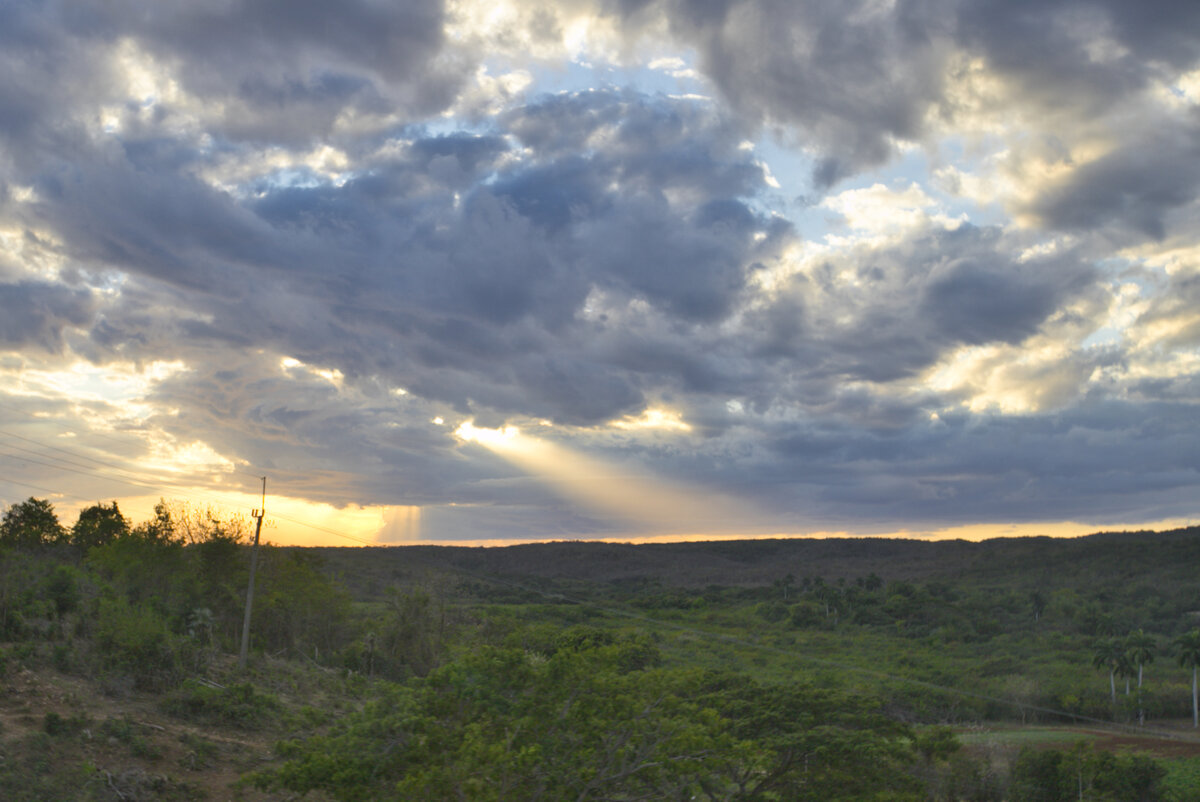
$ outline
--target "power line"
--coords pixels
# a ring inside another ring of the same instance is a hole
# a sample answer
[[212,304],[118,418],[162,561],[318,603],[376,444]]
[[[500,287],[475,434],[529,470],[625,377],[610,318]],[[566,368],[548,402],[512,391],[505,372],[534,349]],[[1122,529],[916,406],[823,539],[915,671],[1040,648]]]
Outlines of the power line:
[[[168,496],[200,506],[202,502],[221,507],[233,506],[227,500],[206,494],[200,495],[178,493],[178,486],[168,482],[137,481],[117,476],[106,475],[95,470],[69,461],[10,445],[9,448],[14,448],[66,464],[56,464],[0,450],[0,455],[28,463],[40,465],[59,471],[73,473],[143,489],[153,491],[152,495]],[[25,485],[51,493],[86,501],[82,497],[32,485]],[[162,493],[164,484],[171,489],[166,493]]]
[[[35,459],[29,457],[0,450],[0,456],[6,456],[26,463],[30,463],[63,471],[88,476],[144,489],[157,490],[161,488],[161,484],[151,484],[115,476],[107,476],[87,467],[58,458],[46,455],[16,446],[7,446],[10,448],[14,448],[66,464],[57,464]],[[79,467],[67,467],[72,465]]]
[[[164,480],[160,477],[150,476],[143,472],[135,471],[64,448],[56,446],[0,429],[0,435],[6,435],[48,449],[60,452],[77,459],[93,462],[119,472],[124,476],[117,476],[101,474],[94,467],[11,444],[6,447],[74,466],[77,470],[41,462],[9,453],[1,455],[33,462],[62,470],[67,470],[119,482],[133,486],[156,490],[163,484],[173,486],[172,482]],[[213,503],[221,503],[214,499],[209,499]]]
[[59,452],[118,471],[138,477],[138,473],[122,466],[100,459],[82,454],[72,450],[48,444],[4,429],[0,429],[0,434],[38,445],[44,448]]
[[26,487],[53,495],[58,496],[74,498],[81,501],[86,501],[86,499],[41,486],[18,481],[8,478],[0,478],[0,482],[8,484]]
[[[9,404],[0,403],[0,409],[4,409],[27,417],[39,424],[47,424],[55,426],[66,431],[73,432],[79,427],[71,426],[54,419],[41,416]],[[126,446],[129,440],[120,438],[89,428],[88,432],[89,436],[101,438]],[[10,393],[4,397],[13,398]]]
[[[12,449],[37,456],[58,461],[67,465],[72,465],[85,471],[92,472],[96,470],[90,466],[86,465],[59,457],[52,456],[17,445],[10,444],[6,444],[7,448]],[[29,459],[26,457],[22,457],[9,453],[0,452],[1,454],[19,459]],[[72,454],[64,449],[54,449],[65,453]],[[54,448],[54,447],[42,444],[38,444],[46,448]],[[20,438],[27,441],[37,443],[27,438]],[[47,465],[34,460],[29,460],[39,464]],[[113,479],[121,480],[120,476]],[[1,429],[0,434],[6,434]],[[81,457],[83,460],[87,457]]]

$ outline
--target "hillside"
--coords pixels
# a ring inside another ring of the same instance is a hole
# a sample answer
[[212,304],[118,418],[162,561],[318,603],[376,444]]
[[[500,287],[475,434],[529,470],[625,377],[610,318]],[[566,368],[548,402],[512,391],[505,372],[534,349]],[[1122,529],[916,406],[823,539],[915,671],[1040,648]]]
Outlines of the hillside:
[[320,556],[327,567],[360,596],[372,596],[396,581],[411,581],[433,572],[575,583],[656,584],[681,588],[766,586],[786,576],[852,580],[874,573],[886,581],[949,580],[994,584],[1079,585],[1121,583],[1133,580],[1174,588],[1193,579],[1192,567],[1200,564],[1200,526],[1170,531],[1103,533],[1072,539],[1014,538],[979,541],[928,541],[886,538],[759,540],[633,544],[569,541],[496,547],[414,546],[304,549]]
[[978,542],[877,539],[728,541],[645,545],[563,542],[504,547],[265,548],[260,559],[249,666],[236,666],[249,554],[241,536],[213,518],[182,539],[167,510],[153,520],[88,543],[43,540],[0,549],[0,797],[13,800],[528,799],[694,798],[715,800],[858,799],[887,791],[893,799],[1029,800],[1046,776],[1086,777],[1091,798],[1187,802],[1200,784],[1200,741],[1190,729],[1190,673],[1178,660],[1187,637],[1198,637],[1200,529],[1100,534],[1073,540],[1030,538]]

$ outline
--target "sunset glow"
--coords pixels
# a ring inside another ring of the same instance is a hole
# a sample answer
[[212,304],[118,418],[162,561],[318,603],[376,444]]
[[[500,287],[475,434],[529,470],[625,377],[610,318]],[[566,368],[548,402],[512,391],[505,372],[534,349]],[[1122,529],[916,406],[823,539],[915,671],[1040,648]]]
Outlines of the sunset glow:
[[248,513],[263,475],[281,542],[498,543],[581,538],[824,536],[988,537],[1166,526],[1200,517],[1200,159],[1200,6],[1171,2],[1142,15],[1115,3],[932,3],[531,3],[526,0],[315,4],[286,21],[264,3],[156,4],[135,0],[73,13],[68,3],[15,3],[3,16],[0,85],[0,509],[32,496],[52,499],[68,518],[90,502],[118,500],[138,519],[161,497]]

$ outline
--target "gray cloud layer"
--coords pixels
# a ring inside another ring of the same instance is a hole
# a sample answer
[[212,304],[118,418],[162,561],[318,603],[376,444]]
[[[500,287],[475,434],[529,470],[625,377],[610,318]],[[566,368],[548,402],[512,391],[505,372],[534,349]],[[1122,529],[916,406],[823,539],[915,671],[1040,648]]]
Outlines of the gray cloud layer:
[[[447,38],[440,4],[189,3],[182,6],[17,4],[0,8],[0,176],[4,223],[22,234],[26,256],[0,262],[0,344],[10,351],[73,352],[97,364],[181,359],[190,368],[157,385],[152,401],[164,411],[143,424],[269,469],[302,492],[331,502],[510,505],[551,510],[545,532],[602,530],[604,523],[565,511],[510,467],[465,452],[434,416],[473,416],[481,426],[546,418],[600,453],[707,486],[731,487],[782,514],[833,526],[865,522],[1186,515],[1195,478],[1194,375],[1167,372],[1105,392],[1087,378],[1131,359],[1116,346],[1022,369],[1058,400],[1015,415],[947,413],[967,392],[921,385],[923,375],[965,348],[1013,349],[1108,312],[1104,250],[1179,237],[1177,218],[1195,207],[1200,180],[1195,109],[1111,131],[1108,151],[1012,204],[1036,229],[923,221],[877,242],[865,239],[794,268],[789,253],[803,245],[791,222],[772,214],[764,170],[743,141],[770,125],[814,156],[814,185],[823,192],[969,116],[951,89],[957,64],[982,59],[1005,110],[1051,114],[1064,149],[1118,109],[1137,109],[1153,80],[1194,67],[1200,59],[1196,4],[1178,3],[1134,15],[1126,3],[766,3],[673,1],[606,8],[630,38],[663,20],[674,39],[693,48],[721,100],[709,103],[618,88],[514,98],[502,113],[450,131],[434,115],[451,108],[487,54]],[[680,410],[696,428],[685,439],[617,434],[596,427],[658,404]],[[1194,274],[1184,271],[1141,314],[1144,325],[1181,320],[1198,299]],[[176,83],[172,95],[131,98],[131,60]],[[324,145],[345,154],[336,176],[309,157]],[[1178,329],[1167,348],[1196,348],[1196,323]],[[301,366],[281,367],[281,356],[341,376],[335,383]],[[62,264],[53,277],[32,267],[37,258]],[[1075,240],[1037,249],[1061,232]]]

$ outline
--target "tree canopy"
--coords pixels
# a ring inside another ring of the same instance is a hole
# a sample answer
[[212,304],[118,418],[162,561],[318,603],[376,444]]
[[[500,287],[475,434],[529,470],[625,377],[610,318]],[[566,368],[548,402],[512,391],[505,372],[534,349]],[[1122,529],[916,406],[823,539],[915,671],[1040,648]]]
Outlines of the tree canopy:
[[123,516],[115,500],[109,505],[98,503],[82,510],[70,534],[70,543],[83,550],[107,544],[120,537],[126,536],[131,532],[128,520]]
[[68,535],[59,521],[51,503],[47,500],[31,497],[25,501],[13,504],[5,513],[0,523],[0,545],[21,548],[34,548],[44,545],[63,541]]

